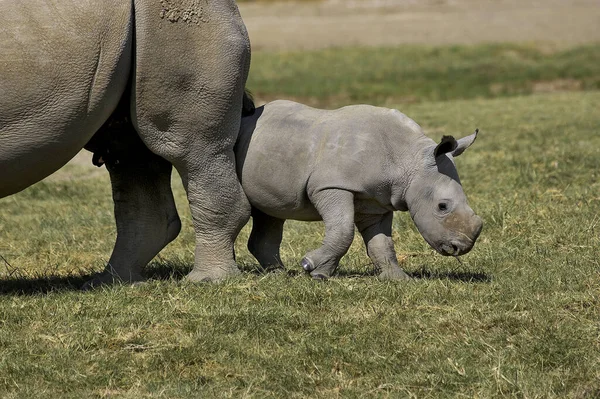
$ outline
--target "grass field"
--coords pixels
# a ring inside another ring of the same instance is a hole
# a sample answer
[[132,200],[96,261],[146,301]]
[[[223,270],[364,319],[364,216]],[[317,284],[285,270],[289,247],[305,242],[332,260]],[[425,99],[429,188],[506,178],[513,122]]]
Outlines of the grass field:
[[[281,251],[287,273],[261,275],[245,247],[246,227],[237,243],[237,256],[245,273],[238,279],[214,285],[187,285],[179,281],[193,264],[193,232],[182,186],[174,179],[176,198],[184,226],[181,235],[146,268],[151,281],[139,287],[117,286],[83,293],[77,289],[90,273],[101,270],[111,251],[115,233],[107,173],[90,173],[83,166],[70,165],[49,179],[0,202],[0,398],[162,397],[167,398],[224,397],[386,397],[447,398],[455,397],[576,398],[600,397],[600,112],[598,45],[547,53],[533,46],[480,45],[392,49],[349,48],[306,53],[258,53],[254,55],[250,85],[259,98],[291,97],[330,108],[349,102],[368,102],[397,107],[417,121],[436,140],[445,134],[464,136],[479,127],[481,137],[456,163],[472,208],[484,219],[484,230],[473,251],[458,261],[435,254],[420,237],[407,214],[395,215],[394,240],[405,269],[415,278],[408,282],[381,282],[374,278],[361,241],[356,239],[334,279],[316,283],[302,273],[297,261],[322,240],[322,224],[288,222]],[[396,61],[409,56],[419,61],[408,65]]]
[[600,45],[588,45],[550,52],[531,45],[495,44],[485,45],[432,47],[415,45],[389,48],[338,48],[305,52],[259,53],[254,56],[248,86],[259,99],[294,98],[314,106],[331,108],[358,102],[395,106],[414,102],[509,96],[543,92],[600,89]]

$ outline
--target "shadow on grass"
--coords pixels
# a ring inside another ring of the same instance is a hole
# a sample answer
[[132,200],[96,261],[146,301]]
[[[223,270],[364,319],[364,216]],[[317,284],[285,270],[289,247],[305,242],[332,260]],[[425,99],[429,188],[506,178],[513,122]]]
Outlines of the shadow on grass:
[[[86,273],[63,276],[55,276],[51,274],[35,275],[32,276],[22,272],[16,268],[11,268],[11,275],[0,278],[0,295],[15,295],[19,296],[36,295],[42,295],[54,292],[73,291],[82,291],[83,285],[101,273],[94,271]],[[144,276],[150,280],[159,280],[164,281],[173,280],[177,281],[182,279],[192,270],[192,265],[185,262],[154,261],[150,263],[144,270]],[[254,271],[250,266],[246,266],[241,270],[245,273],[261,273],[257,270]]]
[[164,281],[169,280],[182,280],[192,269],[192,265],[186,262],[170,261],[153,261],[144,270],[144,276],[150,280],[160,280]]
[[[20,276],[0,278],[0,295],[32,295],[47,294],[52,292],[71,291],[79,291],[85,283],[97,274],[92,272],[88,274],[64,276]],[[432,271],[422,266],[421,269],[408,273],[413,279],[442,280],[440,279],[472,283],[489,283],[494,279],[491,275],[481,272],[459,271]],[[152,262],[145,270],[145,276],[150,280],[182,280],[191,270],[193,266],[180,262]],[[372,269],[359,272],[355,270],[342,270],[336,271],[335,278],[350,278],[375,277],[376,273]],[[242,264],[240,268],[243,274],[264,275],[275,272],[272,270],[264,270],[259,265],[251,264]],[[302,270],[290,269],[284,269],[283,272],[290,277],[295,277],[306,273]]]
[[[87,273],[62,276],[44,275],[30,276],[21,272],[17,269],[13,269],[13,275],[5,277],[0,277],[0,295],[15,295],[19,296],[47,294],[52,292],[73,291],[82,291],[83,285],[101,273],[94,271]],[[191,270],[191,266],[176,262],[152,262],[144,271],[144,276],[150,280],[180,280]]]
[[448,271],[432,271],[424,267],[420,269],[407,274],[409,274],[412,278],[419,279],[444,279],[463,282],[474,283],[489,283],[493,280],[493,276],[482,272],[460,271],[456,270]]
[[23,277],[25,276],[0,278],[0,295],[16,295],[21,296],[47,294],[52,292],[71,291],[76,291],[80,290],[84,284],[94,276],[94,272],[88,275],[64,276],[43,276]]
[[[435,280],[449,280],[461,282],[476,283],[489,283],[493,280],[493,276],[482,272],[461,271],[457,270],[447,271],[433,271],[425,267],[421,267],[420,269],[413,271],[406,271],[409,276],[414,279]],[[336,271],[335,277],[342,278],[350,278],[373,277],[377,276],[377,272],[371,268],[370,270],[359,271],[353,270],[344,270],[344,269]]]
[[[150,279],[161,280],[182,280],[192,269],[192,265],[176,262],[152,262],[145,270],[145,276]],[[261,276],[273,273],[283,272],[292,277],[303,273],[303,270],[285,269],[279,269],[275,268],[266,270],[258,264],[247,263],[243,263],[239,265],[240,270],[243,274]]]

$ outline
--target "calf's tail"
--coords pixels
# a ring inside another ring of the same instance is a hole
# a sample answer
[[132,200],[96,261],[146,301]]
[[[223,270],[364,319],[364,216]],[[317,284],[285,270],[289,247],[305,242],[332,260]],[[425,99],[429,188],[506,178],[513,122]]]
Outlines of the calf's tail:
[[252,95],[252,93],[247,89],[244,90],[242,109],[242,117],[250,116],[254,114],[256,108],[254,102]]

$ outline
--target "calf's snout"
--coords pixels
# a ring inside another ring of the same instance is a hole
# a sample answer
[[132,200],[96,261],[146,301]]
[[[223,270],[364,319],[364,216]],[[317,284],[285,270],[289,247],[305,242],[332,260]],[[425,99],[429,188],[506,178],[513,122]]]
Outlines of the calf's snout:
[[483,222],[481,218],[473,213],[466,223],[462,222],[459,229],[455,230],[455,236],[447,242],[439,245],[439,251],[442,255],[449,256],[459,256],[468,253],[473,247],[483,228]]

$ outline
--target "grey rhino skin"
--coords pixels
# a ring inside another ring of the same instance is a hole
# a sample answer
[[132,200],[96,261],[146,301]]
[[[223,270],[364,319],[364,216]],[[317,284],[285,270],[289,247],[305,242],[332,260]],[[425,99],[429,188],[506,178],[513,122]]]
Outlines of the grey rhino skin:
[[[236,175],[233,149],[239,130],[243,91],[250,63],[250,46],[247,33],[234,0],[195,1],[185,0],[140,0],[128,1],[106,0],[0,1],[0,198],[22,190],[59,169],[84,147],[93,151],[108,138],[115,141],[108,146],[123,152],[106,161],[112,184],[117,232],[115,247],[104,272],[89,284],[94,285],[120,280],[130,282],[142,280],[142,268],[164,247],[178,235],[181,225],[169,184],[173,165],[182,177],[191,209],[196,238],[195,266],[188,276],[191,281],[218,280],[240,272],[234,260],[233,241],[251,212]],[[102,137],[90,140],[99,129]]]
[[453,160],[475,141],[477,133],[458,140],[446,135],[439,144],[424,135],[420,126],[399,111],[365,105],[348,106],[337,110],[320,110],[290,101],[277,100],[257,109],[253,116],[243,118],[236,149],[237,171],[244,190],[252,206],[253,227],[247,247],[265,269],[282,266],[279,252],[284,221],[290,219],[307,221],[324,220],[325,236],[321,247],[306,254],[300,264],[315,278],[326,278],[332,275],[353,240],[355,223],[365,243],[368,253],[381,279],[403,279],[408,277],[398,264],[391,235],[393,211],[408,211],[424,239],[440,254],[458,256],[471,250],[482,228],[482,221],[468,205]]

